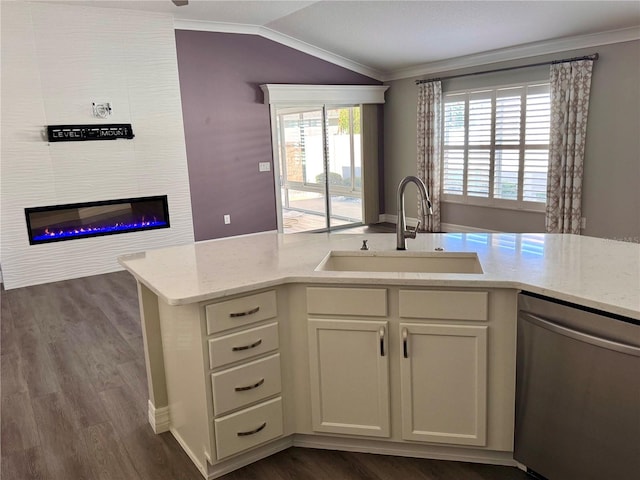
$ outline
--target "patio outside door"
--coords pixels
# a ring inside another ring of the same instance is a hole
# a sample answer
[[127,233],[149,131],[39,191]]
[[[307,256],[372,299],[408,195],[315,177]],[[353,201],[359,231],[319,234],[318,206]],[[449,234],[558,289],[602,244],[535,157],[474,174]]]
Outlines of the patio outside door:
[[285,233],[309,231],[326,231],[355,224],[361,224],[363,216],[362,195],[362,171],[360,106],[354,106],[324,107],[280,107],[276,108],[280,200],[279,229]]

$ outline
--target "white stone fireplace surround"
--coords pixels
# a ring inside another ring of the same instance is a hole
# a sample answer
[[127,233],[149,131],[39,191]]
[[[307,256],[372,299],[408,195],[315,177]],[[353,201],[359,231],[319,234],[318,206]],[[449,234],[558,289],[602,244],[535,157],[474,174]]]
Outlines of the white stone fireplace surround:
[[[2,84],[1,113],[1,238],[0,259],[5,287],[8,289],[119,270],[116,257],[123,254],[194,241],[178,76],[173,19],[167,16],[99,8],[22,2],[2,2],[1,23]],[[168,195],[171,228],[34,245],[29,245],[24,208],[156,195]],[[131,123],[135,139],[48,143],[45,136],[46,125]],[[111,102],[113,113],[107,120],[92,116],[92,103]]]

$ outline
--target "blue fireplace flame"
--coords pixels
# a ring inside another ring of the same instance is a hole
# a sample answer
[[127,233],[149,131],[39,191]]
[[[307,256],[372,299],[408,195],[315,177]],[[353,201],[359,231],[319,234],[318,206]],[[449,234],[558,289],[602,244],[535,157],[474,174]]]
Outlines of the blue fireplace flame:
[[168,225],[167,222],[158,220],[148,221],[143,221],[132,223],[117,223],[112,225],[98,226],[96,227],[90,226],[68,229],[62,229],[54,231],[47,229],[42,234],[33,236],[33,241],[42,241],[58,239],[67,239],[88,236],[102,235],[112,233],[118,233],[130,231],[136,231],[151,228],[160,228]]

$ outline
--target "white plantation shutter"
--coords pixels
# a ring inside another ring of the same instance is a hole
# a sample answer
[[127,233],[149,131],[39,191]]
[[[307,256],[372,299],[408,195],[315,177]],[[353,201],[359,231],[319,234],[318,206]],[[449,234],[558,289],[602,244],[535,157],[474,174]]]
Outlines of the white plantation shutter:
[[543,210],[546,199],[546,186],[549,140],[550,112],[549,84],[528,84],[483,90],[451,93],[444,97],[442,191],[444,201],[462,201],[466,203]]
[[500,89],[496,91],[496,113],[495,111],[496,122],[495,143],[498,145],[519,145],[521,136],[521,131],[522,97],[524,89],[523,87]]
[[488,198],[491,174],[491,161],[489,153],[492,137],[492,112],[493,108],[491,95],[491,91],[473,92],[469,97],[468,142],[469,149],[467,153],[467,195],[471,196]]
[[488,149],[483,150],[473,149],[468,151],[467,176],[467,195],[479,197],[489,197],[490,175],[490,153]]
[[444,144],[447,148],[444,149],[442,174],[446,182],[442,185],[443,193],[447,193],[461,195],[464,193],[465,175],[465,152],[464,148],[466,141],[466,129],[465,125],[466,109],[465,96],[461,95],[450,95],[448,100],[444,106],[444,113],[443,117],[445,126],[448,126],[444,130]]
[[526,143],[529,145],[543,145],[548,147],[550,135],[550,95],[549,84],[541,85],[529,86],[527,90],[526,109]]
[[548,150],[544,151],[540,150],[526,150],[524,158],[523,198],[524,201],[541,202],[545,202],[547,189],[547,174],[549,157]]
[[446,183],[443,187],[443,193],[457,194],[462,195],[464,192],[465,161],[464,150],[449,150],[444,153],[443,177],[446,179]]
[[476,92],[470,95],[469,102],[469,115],[468,128],[469,132],[468,141],[469,145],[490,145],[492,134],[492,104],[491,91],[485,92]]
[[524,158],[523,201],[546,202],[547,178],[547,173],[549,157],[550,129],[550,94],[549,85],[536,85],[528,87],[526,103],[526,148]]

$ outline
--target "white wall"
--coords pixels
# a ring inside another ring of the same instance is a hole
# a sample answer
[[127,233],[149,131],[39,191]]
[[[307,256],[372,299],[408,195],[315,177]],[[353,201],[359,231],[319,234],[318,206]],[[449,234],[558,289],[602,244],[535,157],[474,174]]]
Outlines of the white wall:
[[[2,1],[1,6],[1,241],[0,258],[6,289],[119,270],[117,255],[194,241],[173,24],[172,17],[116,10],[74,6]],[[168,194],[171,228],[98,237],[30,246],[27,235],[24,208],[59,204]],[[129,140],[48,143],[44,132],[48,124],[131,123],[136,138]],[[91,116],[92,101],[112,103],[113,115],[105,121]]]

